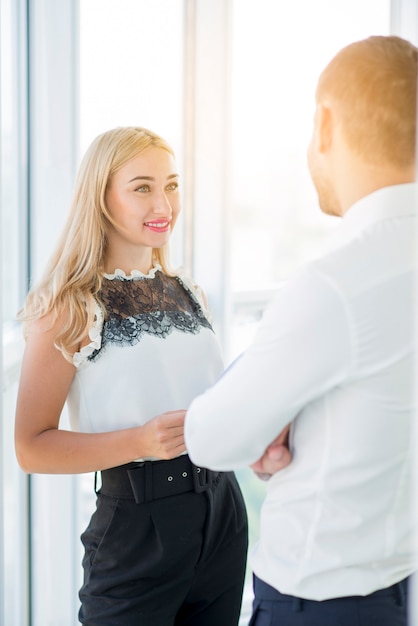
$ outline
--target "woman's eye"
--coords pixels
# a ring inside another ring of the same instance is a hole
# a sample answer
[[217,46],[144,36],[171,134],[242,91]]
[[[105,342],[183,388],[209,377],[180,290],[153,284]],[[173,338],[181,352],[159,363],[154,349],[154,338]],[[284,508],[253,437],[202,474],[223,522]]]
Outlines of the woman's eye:
[[149,185],[144,184],[139,187],[136,188],[136,191],[142,192],[142,193],[150,191],[150,189]]
[[173,182],[168,185],[167,185],[166,189],[169,191],[172,191],[178,189],[178,184],[177,182]]

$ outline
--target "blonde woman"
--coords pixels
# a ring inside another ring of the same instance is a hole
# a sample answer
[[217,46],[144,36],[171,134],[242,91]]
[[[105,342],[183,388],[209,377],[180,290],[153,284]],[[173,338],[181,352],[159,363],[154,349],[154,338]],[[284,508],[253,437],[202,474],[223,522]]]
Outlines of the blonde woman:
[[[184,413],[194,397],[212,385],[223,369],[219,346],[208,317],[202,292],[190,279],[169,269],[167,246],[180,209],[179,177],[172,148],[160,137],[144,128],[126,127],[105,132],[92,143],[81,164],[68,223],[41,282],[31,290],[19,315],[24,323],[26,342],[16,412],[16,454],[21,467],[29,473],[75,473],[98,472],[97,507],[82,538],[85,550],[79,621],[86,626],[231,626],[238,624],[247,548],[247,522],[243,499],[233,473],[213,472],[193,465],[186,452],[183,431]],[[64,404],[67,403],[72,431],[58,428]]]

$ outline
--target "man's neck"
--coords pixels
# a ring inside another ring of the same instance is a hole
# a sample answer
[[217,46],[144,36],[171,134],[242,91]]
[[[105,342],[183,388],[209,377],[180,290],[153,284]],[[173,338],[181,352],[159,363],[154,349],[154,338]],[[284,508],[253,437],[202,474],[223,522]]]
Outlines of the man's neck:
[[398,169],[386,167],[379,167],[368,164],[358,162],[358,165],[347,172],[347,175],[340,179],[340,187],[339,192],[341,211],[342,216],[350,209],[350,207],[364,197],[382,188],[416,181],[415,165],[408,168]]

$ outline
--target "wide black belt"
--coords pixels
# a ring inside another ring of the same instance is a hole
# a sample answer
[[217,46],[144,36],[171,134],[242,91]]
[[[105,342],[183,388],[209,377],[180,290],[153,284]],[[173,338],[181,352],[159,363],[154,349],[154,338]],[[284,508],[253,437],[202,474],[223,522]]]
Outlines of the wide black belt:
[[198,493],[204,492],[212,486],[217,483],[221,474],[193,464],[187,455],[183,455],[174,459],[166,461],[152,461],[136,462],[101,471],[101,486],[98,492],[104,495],[125,499],[133,499],[138,504],[191,491]]

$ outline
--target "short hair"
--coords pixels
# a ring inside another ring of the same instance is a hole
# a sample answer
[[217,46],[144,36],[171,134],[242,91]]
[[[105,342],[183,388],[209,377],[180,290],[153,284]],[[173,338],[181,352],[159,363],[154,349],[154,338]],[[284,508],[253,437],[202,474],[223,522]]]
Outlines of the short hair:
[[317,103],[329,99],[335,104],[342,123],[342,130],[348,145],[366,161],[378,165],[388,165],[400,168],[412,165],[415,159],[416,139],[418,50],[411,42],[396,36],[372,36],[366,39],[355,42],[345,47],[332,59],[319,78],[316,94]]

